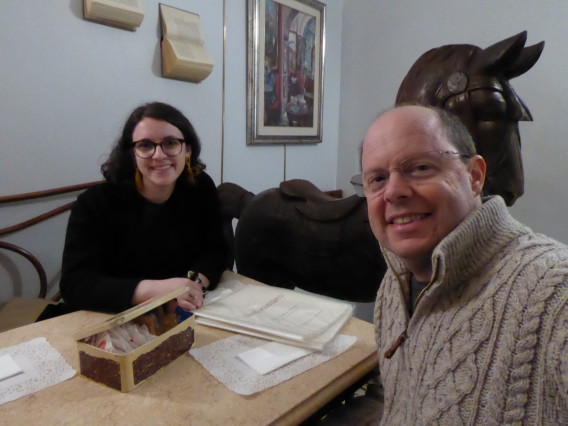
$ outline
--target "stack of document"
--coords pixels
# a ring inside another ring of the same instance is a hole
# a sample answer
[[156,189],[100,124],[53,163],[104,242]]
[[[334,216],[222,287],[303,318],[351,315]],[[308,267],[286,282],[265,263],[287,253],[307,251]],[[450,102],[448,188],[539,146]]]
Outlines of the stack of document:
[[351,316],[353,309],[351,304],[310,294],[301,293],[286,289],[264,285],[247,284],[233,281],[220,284],[218,288],[208,294],[204,306],[194,311],[197,323],[228,330],[273,341],[320,351],[333,339]]

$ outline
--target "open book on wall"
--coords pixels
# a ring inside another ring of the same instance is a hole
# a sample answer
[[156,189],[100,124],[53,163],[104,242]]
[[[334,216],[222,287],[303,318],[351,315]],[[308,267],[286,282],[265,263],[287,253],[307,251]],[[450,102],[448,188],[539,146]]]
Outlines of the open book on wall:
[[131,30],[133,31],[140,26],[143,20],[144,16],[143,0],[83,0],[83,12],[85,19],[120,28]]
[[212,71],[214,63],[211,56],[204,46],[204,38],[199,15],[161,4],[160,9],[162,28],[162,76],[171,78],[194,82],[199,82],[205,79]]
[[274,341],[321,351],[337,334],[351,316],[353,309],[350,304],[310,294],[301,293],[286,289],[264,285],[246,284],[236,281],[221,283],[217,289],[207,295],[205,305],[194,312],[197,323],[241,333]]

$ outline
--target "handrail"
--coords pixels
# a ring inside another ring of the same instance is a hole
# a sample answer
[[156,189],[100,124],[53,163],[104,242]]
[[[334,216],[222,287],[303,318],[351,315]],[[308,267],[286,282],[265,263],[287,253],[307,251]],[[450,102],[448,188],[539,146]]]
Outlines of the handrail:
[[53,196],[85,189],[103,182],[104,181],[92,181],[92,182],[62,187],[39,191],[5,196],[0,196],[0,204],[11,202],[20,201],[26,201],[32,199],[39,198],[43,198],[49,196]]
[[[102,182],[100,181],[91,182],[69,186],[56,188],[40,191],[0,197],[0,204],[4,204],[10,202],[25,201],[39,198],[43,198],[86,189]],[[74,202],[71,202],[25,221],[23,222],[0,229],[0,237],[29,227],[66,211],[70,209]]]
[[[5,203],[16,202],[47,197],[83,190],[102,182],[100,180],[86,183],[33,192],[4,196],[0,196],[0,205]],[[31,263],[37,271],[40,282],[39,298],[45,298],[47,293],[47,279],[45,271],[40,261],[30,252],[16,245],[2,241],[0,241],[0,249],[6,249],[21,255]],[[0,229],[0,237],[4,236],[29,227],[71,209],[75,201],[73,201],[42,214],[36,216],[28,220]],[[58,294],[54,299],[58,299]]]
[[43,214],[36,216],[31,219],[27,220],[23,222],[0,229],[0,237],[29,227],[33,225],[41,222],[49,218],[57,215],[66,211],[70,209],[75,202],[71,202]]

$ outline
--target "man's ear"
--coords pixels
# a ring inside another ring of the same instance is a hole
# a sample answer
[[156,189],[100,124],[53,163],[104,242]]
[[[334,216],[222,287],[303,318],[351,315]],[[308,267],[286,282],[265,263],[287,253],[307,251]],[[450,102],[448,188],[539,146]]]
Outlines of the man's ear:
[[483,189],[484,184],[486,175],[486,170],[487,168],[485,160],[479,155],[474,155],[469,161],[469,167],[470,181],[471,187],[473,192],[476,196],[481,194]]

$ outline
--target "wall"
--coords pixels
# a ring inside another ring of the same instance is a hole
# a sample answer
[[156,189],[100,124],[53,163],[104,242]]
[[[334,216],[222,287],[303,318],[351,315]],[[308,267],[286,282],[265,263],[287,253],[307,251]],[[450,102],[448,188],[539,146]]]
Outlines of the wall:
[[524,30],[528,31],[527,46],[545,40],[546,44],[541,58],[531,70],[511,81],[515,90],[531,111],[534,121],[521,123],[522,152],[525,170],[525,194],[511,209],[514,216],[537,231],[545,233],[568,244],[568,228],[565,213],[568,209],[566,153],[566,71],[568,58],[565,40],[567,36],[568,3],[561,0],[502,0],[497,2],[492,0],[461,1],[431,0],[419,2],[409,0],[389,1],[360,0],[344,3],[343,18],[341,96],[338,167],[338,186],[350,192],[349,178],[360,170],[357,150],[366,130],[378,113],[393,104],[401,81],[414,61],[427,50],[443,45],[464,43],[487,47]]
[[[202,157],[215,182],[232,181],[255,193],[274,186],[284,179],[307,178],[324,190],[336,188],[341,38],[342,1],[327,1],[327,42],[325,57],[323,143],[311,146],[271,147],[246,146],[246,35],[247,21],[246,0],[169,0],[166,4],[199,14],[205,31],[206,45],[216,63],[211,75],[201,83],[196,84],[161,78],[159,44],[160,30],[157,0],[145,0],[145,18],[139,30],[132,32],[82,20],[82,0],[30,0],[23,2],[0,0],[0,138],[2,150],[0,156],[0,196],[36,191],[101,179],[99,169],[127,116],[134,107],[147,101],[158,100],[173,104],[185,112],[195,126],[203,144]],[[66,220],[66,214],[37,226],[31,231],[22,231],[4,240],[26,247],[46,265],[51,295],[57,289]],[[9,252],[1,251],[0,260],[0,303],[16,295],[34,296],[37,280],[30,266]],[[2,206],[0,210],[0,229],[67,202],[72,197],[62,196],[51,202],[30,201],[24,204]]]
[[[484,47],[527,29],[529,45],[546,40],[545,52],[533,69],[511,82],[531,111],[535,121],[521,124],[526,183],[524,196],[511,209],[515,216],[533,228],[568,243],[568,228],[564,214],[568,206],[564,129],[566,54],[568,3],[562,0],[503,0],[415,1],[327,0],[324,100],[324,143],[314,146],[246,147],[246,0],[170,0],[166,4],[201,14],[208,47],[217,63],[212,74],[200,85],[160,78],[158,0],[145,0],[146,16],[141,27],[133,33],[82,20],[82,0],[30,0],[23,2],[0,0],[0,147],[0,195],[16,194],[100,179],[99,168],[129,111],[137,104],[156,99],[172,103],[182,109],[194,123],[203,141],[203,157],[214,180],[236,182],[255,193],[278,184],[283,178],[307,178],[324,190],[339,187],[351,194],[349,178],[359,170],[357,149],[366,129],[378,112],[393,104],[400,81],[417,58],[428,49],[445,44],[468,43]],[[28,248],[46,264],[51,290],[56,289],[66,216],[43,223],[32,233],[22,232],[5,239]],[[9,254],[0,252],[0,283],[15,283],[15,294],[31,294],[35,276]],[[0,207],[0,229],[67,200],[64,196],[52,203],[29,202],[21,206]],[[0,302],[12,296],[12,286],[1,284]],[[223,22],[227,28],[224,48]]]
[[246,79],[246,32],[244,26],[247,21],[243,0],[225,0],[227,7],[226,11],[227,35],[226,59],[227,69],[225,83],[225,99],[226,105],[223,180],[237,183],[255,193],[276,186],[284,179],[292,179],[297,178],[308,179],[323,190],[335,189],[336,185],[336,172],[338,136],[341,59],[342,27],[341,23],[343,0],[334,0],[322,1],[326,6],[324,69],[323,106],[323,143],[309,146],[245,146],[246,124],[246,87],[244,83]]

